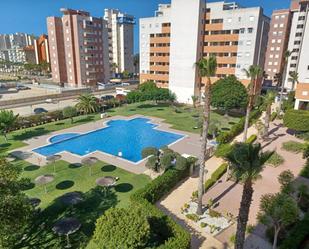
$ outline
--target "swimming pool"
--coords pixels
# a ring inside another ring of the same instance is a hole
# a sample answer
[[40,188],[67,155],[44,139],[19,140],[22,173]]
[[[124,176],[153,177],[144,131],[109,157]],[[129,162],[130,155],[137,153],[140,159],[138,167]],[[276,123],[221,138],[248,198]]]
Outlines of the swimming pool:
[[81,156],[84,156],[95,151],[99,151],[116,156],[121,152],[123,158],[136,163],[142,159],[141,153],[144,148],[149,147],[156,147],[158,149],[171,144],[184,137],[183,135],[164,131],[156,129],[157,125],[150,123],[148,118],[136,118],[131,120],[114,120],[107,122],[107,127],[89,132],[89,133],[82,134],[68,133],[55,136],[50,139],[51,144],[32,150],[44,156],[48,156],[65,151]]

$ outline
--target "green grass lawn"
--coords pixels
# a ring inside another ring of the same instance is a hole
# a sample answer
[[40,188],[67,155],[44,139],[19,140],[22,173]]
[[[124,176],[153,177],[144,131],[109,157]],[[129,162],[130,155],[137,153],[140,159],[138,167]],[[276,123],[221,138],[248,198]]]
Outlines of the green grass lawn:
[[[146,102],[144,103],[137,103],[124,106],[114,109],[109,110],[108,113],[111,115],[117,115],[128,116],[138,114],[147,116],[151,116],[160,118],[165,119],[166,123],[172,124],[172,128],[176,129],[196,133],[200,133],[200,129],[195,129],[199,122],[199,116],[201,116],[201,109],[195,109],[188,106],[172,107],[166,104],[160,104],[156,105],[151,102]],[[227,130],[234,124],[240,120],[236,117],[226,116],[222,115],[215,112],[211,112],[211,121],[218,123],[218,127],[223,130]]]
[[[112,207],[126,207],[129,203],[129,198],[132,193],[138,189],[146,185],[150,180],[149,176],[133,174],[114,166],[99,162],[92,167],[92,173],[90,177],[89,170],[86,166],[72,165],[63,161],[55,162],[56,173],[53,172],[54,168],[53,165],[41,167],[36,166],[23,161],[18,161],[13,163],[23,168],[22,177],[30,178],[32,183],[25,192],[30,197],[35,197],[42,200],[40,207],[42,210],[33,220],[33,224],[28,230],[28,238],[16,247],[19,248],[64,248],[65,240],[60,238],[52,232],[52,227],[57,220],[63,217],[75,217],[81,221],[82,226],[79,232],[72,236],[72,241],[76,248],[82,248],[87,244],[91,237],[95,226],[95,220],[99,217],[108,209]],[[69,206],[62,203],[59,197],[68,192],[74,191],[81,192],[84,201],[74,206]],[[107,191],[100,187],[96,186],[95,179],[104,176],[109,176],[120,177],[116,185]],[[47,193],[45,193],[43,186],[35,186],[34,181],[36,177],[45,174],[54,174],[55,178],[54,182],[47,184]]]

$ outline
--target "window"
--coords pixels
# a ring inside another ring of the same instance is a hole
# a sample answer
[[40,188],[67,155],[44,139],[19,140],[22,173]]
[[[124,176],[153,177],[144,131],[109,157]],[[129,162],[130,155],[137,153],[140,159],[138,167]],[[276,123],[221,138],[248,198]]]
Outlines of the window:
[[294,45],[300,45],[301,43],[301,41],[294,41]]
[[276,47],[276,51],[280,51],[280,47]]
[[276,54],[275,57],[277,60],[279,58],[279,54]]
[[297,26],[298,29],[303,29],[304,27],[304,25],[302,24],[300,24],[298,25]]
[[274,30],[273,35],[277,35],[277,32],[275,31]]
[[277,60],[275,63],[274,61],[274,65],[277,66],[278,64]]
[[248,33],[253,33],[253,28],[248,28]]
[[283,20],[286,16],[285,15],[281,15],[281,17]]
[[277,69],[273,69],[273,72],[276,73],[277,71]]
[[283,31],[279,31],[278,34],[280,36],[284,35],[283,34]]
[[232,21],[232,18],[228,18],[227,21],[229,23],[233,22]]
[[275,43],[277,41],[274,39],[272,39],[272,43]]
[[238,22],[241,22],[241,17],[238,17]]
[[284,24],[282,22],[280,25],[280,28],[283,28],[284,26]]
[[301,37],[302,35],[302,33],[301,32],[297,32],[295,36],[297,37]]
[[273,58],[275,56],[272,54],[270,54],[270,58]]
[[277,14],[275,17],[276,20],[280,18],[279,17]]
[[250,16],[249,19],[252,23],[253,22],[255,18],[253,17],[255,16]]
[[278,28],[278,24],[274,24],[274,28]]
[[280,39],[278,39],[277,42],[280,43],[283,41]]
[[276,49],[273,47],[271,47],[271,51],[274,51]]
[[251,40],[249,40],[246,42],[246,46],[247,44],[248,46],[252,44]]
[[305,20],[305,16],[301,16],[297,19],[300,21],[301,20]]
[[241,34],[244,34],[245,33],[245,29],[243,28],[241,28],[240,31]]
[[249,57],[250,56],[250,52],[246,52],[246,57]]
[[269,65],[273,65],[273,63],[271,61],[267,64]]
[[297,60],[298,57],[297,56],[293,56],[292,55],[291,60]]

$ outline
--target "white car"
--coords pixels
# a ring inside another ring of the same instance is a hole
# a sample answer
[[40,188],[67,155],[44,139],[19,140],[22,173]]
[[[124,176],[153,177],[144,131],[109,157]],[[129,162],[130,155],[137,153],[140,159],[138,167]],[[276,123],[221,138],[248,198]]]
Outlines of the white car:
[[130,86],[130,83],[126,82],[124,82],[120,84],[122,85],[120,86]]

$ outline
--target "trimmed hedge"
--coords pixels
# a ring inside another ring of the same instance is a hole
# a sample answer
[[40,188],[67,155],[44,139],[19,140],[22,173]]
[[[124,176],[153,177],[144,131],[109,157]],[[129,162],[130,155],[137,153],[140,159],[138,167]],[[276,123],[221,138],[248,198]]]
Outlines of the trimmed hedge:
[[[230,142],[238,135],[243,131],[245,123],[245,117],[244,117],[240,119],[238,123],[237,123],[231,127],[230,131],[221,133],[216,139],[219,144],[229,143]],[[254,121],[255,120],[259,118],[261,114],[261,111],[258,109],[254,110],[250,113],[250,123],[251,125]]]
[[288,110],[284,116],[283,120],[284,122],[284,126],[285,126],[292,130],[303,132],[309,131],[309,111],[301,110]]
[[288,237],[284,240],[283,241],[279,248],[282,249],[299,249],[301,245],[309,235],[309,213],[307,213],[301,221],[297,222],[291,231]]
[[170,217],[165,215],[162,211],[157,208],[153,204],[161,198],[168,193],[183,179],[188,176],[189,172],[188,170],[181,171],[174,169],[169,169],[162,175],[158,177],[143,188],[137,191],[129,197],[134,207],[135,206],[139,206],[147,212],[149,217],[158,217],[163,221],[159,228],[163,233],[162,229],[167,230],[166,233],[169,233],[169,239],[162,245],[156,248],[161,249],[189,249],[191,242],[191,237],[189,232],[188,232],[179,225]]
[[155,179],[150,183],[148,184],[143,188],[137,191],[132,195],[131,196],[131,200],[144,199],[148,201],[153,204],[161,198],[168,193],[183,179],[188,176],[188,170],[181,171],[179,170],[173,169],[169,169],[163,174]]
[[309,160],[308,158],[305,164],[300,173],[300,177],[301,176],[305,178],[308,178],[309,180]]
[[228,167],[228,165],[227,163],[223,163],[217,170],[213,172],[210,178],[206,181],[204,187],[205,185],[205,192],[213,186],[226,172]]

